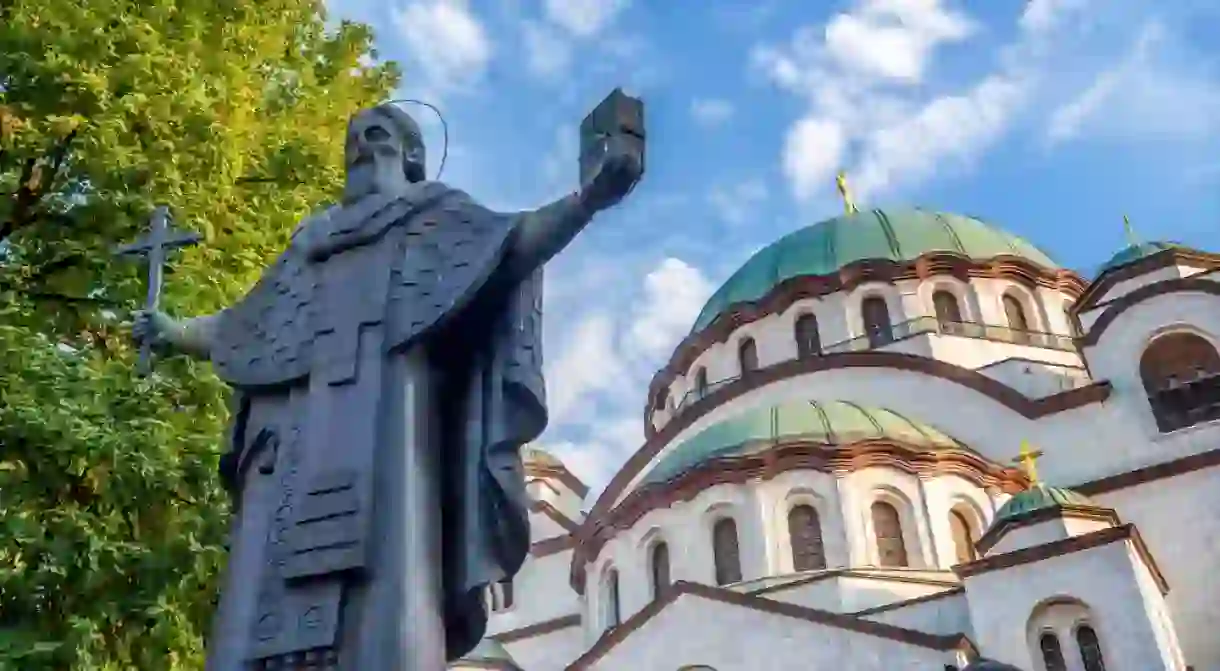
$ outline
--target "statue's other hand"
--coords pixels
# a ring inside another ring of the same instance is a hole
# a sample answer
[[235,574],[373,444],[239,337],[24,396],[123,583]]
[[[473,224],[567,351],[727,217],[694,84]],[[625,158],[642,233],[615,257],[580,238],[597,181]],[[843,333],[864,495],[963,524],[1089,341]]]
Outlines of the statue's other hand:
[[628,193],[641,176],[643,168],[641,156],[626,146],[612,142],[611,147],[602,161],[599,169],[582,188],[580,194],[581,200],[585,207],[594,213],[616,205]]
[[132,336],[136,343],[142,345],[147,343],[155,347],[163,347],[174,344],[172,336],[176,322],[171,317],[159,311],[141,311],[134,312],[132,327]]

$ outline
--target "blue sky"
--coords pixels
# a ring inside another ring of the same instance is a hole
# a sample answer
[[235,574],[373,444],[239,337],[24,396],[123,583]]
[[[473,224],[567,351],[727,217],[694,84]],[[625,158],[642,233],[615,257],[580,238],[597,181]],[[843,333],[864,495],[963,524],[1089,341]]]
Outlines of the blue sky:
[[[597,487],[640,444],[646,382],[686,331],[709,293],[754,251],[787,232],[839,213],[833,173],[845,168],[862,206],[916,205],[979,216],[1027,238],[1069,267],[1088,273],[1124,243],[1122,215],[1129,214],[1139,235],[1220,251],[1220,47],[1220,6],[1206,0],[705,0],[328,0],[332,15],[373,24],[380,57],[400,62],[405,74],[401,96],[426,99],[443,108],[451,138],[444,180],[503,210],[533,208],[576,188],[577,125],[588,110],[616,85],[645,98],[648,128],[648,173],[628,202],[599,218],[548,272],[546,345],[552,424],[542,441]],[[431,157],[440,158],[438,125],[417,109],[429,132]]]

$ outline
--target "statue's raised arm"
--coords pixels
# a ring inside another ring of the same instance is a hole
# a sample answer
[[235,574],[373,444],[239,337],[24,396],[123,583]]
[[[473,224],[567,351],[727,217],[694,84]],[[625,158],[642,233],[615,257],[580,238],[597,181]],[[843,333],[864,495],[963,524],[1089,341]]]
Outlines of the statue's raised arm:
[[517,278],[525,277],[543,265],[571,242],[598,212],[616,205],[639,181],[643,172],[642,104],[616,90],[582,122],[581,186],[578,191],[536,210],[519,214],[506,260],[510,276]]

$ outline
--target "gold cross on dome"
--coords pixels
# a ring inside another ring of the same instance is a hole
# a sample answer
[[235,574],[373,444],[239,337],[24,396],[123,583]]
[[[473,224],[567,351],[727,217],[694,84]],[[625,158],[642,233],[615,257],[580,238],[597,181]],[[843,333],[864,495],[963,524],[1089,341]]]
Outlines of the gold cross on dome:
[[1138,246],[1139,241],[1128,216],[1124,214],[1123,218],[1125,235],[1129,246],[1134,247]]
[[845,172],[841,171],[836,175],[836,186],[844,202],[845,211],[848,215],[858,212],[847,183],[847,178]]
[[1044,454],[1042,450],[1033,450],[1027,441],[1023,441],[1021,445],[1021,451],[1018,457],[1014,458],[1012,462],[1018,464],[1025,473],[1032,485],[1037,485],[1039,482],[1037,473],[1036,460]]

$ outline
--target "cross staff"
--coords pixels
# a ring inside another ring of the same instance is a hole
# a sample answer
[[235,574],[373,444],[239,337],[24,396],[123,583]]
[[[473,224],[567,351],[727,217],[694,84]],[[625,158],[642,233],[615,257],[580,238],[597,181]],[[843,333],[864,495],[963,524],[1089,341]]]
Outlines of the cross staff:
[[[159,206],[154,209],[150,222],[148,234],[132,243],[118,247],[114,252],[116,256],[135,256],[148,258],[148,285],[144,310],[148,314],[155,312],[158,308],[162,285],[164,266],[168,250],[183,247],[197,243],[202,237],[196,233],[176,231],[169,226],[170,213],[167,206]],[[151,338],[145,338],[140,347],[137,372],[141,377],[150,371],[151,346]]]
[[1039,484],[1036,463],[1037,458],[1043,456],[1043,450],[1032,450],[1028,442],[1022,442],[1020,455],[1012,460],[1012,462],[1020,465],[1030,481],[1031,485],[1035,485]]

